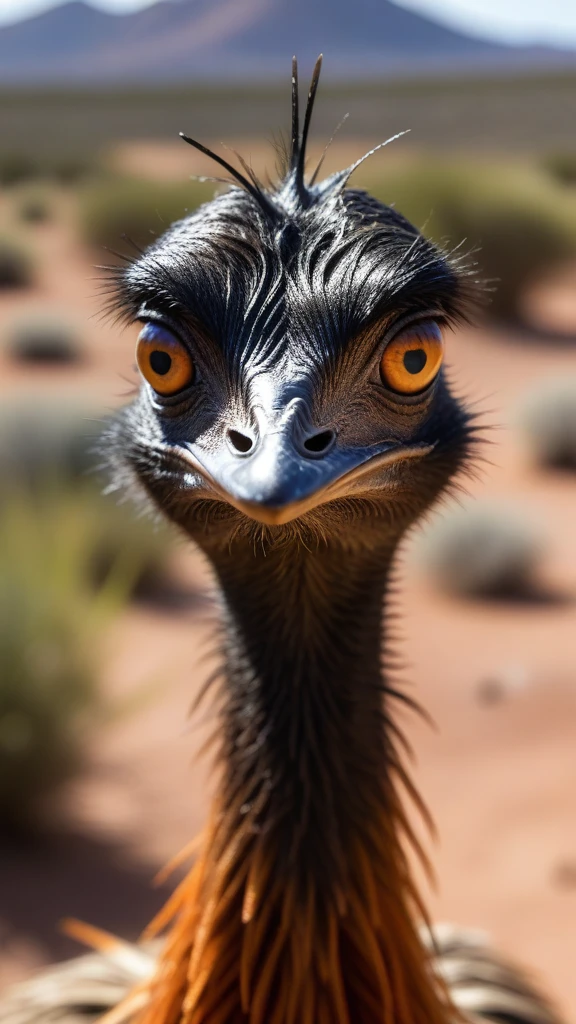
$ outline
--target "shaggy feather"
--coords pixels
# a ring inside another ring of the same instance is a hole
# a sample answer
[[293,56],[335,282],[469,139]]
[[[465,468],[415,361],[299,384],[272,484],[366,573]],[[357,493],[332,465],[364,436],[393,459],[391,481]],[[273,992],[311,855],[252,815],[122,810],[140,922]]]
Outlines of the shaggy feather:
[[[131,947],[134,959],[127,961],[119,952],[91,953],[44,971],[31,981],[21,983],[5,993],[0,1004],[0,1024],[94,1024],[101,1015],[115,1009],[142,981],[153,977],[159,944],[150,943]],[[561,1024],[561,1019],[555,1009],[521,971],[492,949],[483,934],[445,925],[421,931],[421,939],[431,950],[434,970],[447,984],[453,1002],[464,1018],[474,1024],[484,1021],[500,1024]]]

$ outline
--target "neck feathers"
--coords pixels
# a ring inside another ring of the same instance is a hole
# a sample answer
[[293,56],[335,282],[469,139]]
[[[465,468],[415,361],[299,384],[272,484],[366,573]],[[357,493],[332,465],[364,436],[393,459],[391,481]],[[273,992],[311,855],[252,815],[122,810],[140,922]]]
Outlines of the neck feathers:
[[395,744],[389,706],[392,699],[380,673],[380,614],[391,549],[347,556],[326,549],[289,556],[268,551],[262,566],[253,551],[231,553],[221,574],[226,603],[228,648],[223,717],[222,784],[198,861],[153,926],[156,931],[170,926],[159,968],[138,1024],[444,1024],[455,1015],[441,986],[433,977],[415,922],[426,917],[408,867],[404,841],[414,841],[397,792],[401,781],[410,787]]
[[284,857],[274,834],[263,831],[255,811],[242,815],[242,806],[217,814],[206,835],[202,854],[156,923],[156,928],[172,924],[141,1024],[397,1024],[445,1024],[451,1015],[447,998],[431,975],[429,959],[422,947],[413,918],[422,911],[398,837],[405,820],[395,794],[382,789],[380,805],[349,840],[347,877],[344,886],[325,885],[308,870],[289,877],[277,869]]

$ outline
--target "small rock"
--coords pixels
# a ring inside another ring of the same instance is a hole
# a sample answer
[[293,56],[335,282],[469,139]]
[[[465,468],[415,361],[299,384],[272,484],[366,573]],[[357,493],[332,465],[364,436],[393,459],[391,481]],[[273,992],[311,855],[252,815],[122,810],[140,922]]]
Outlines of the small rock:
[[553,881],[556,886],[565,889],[576,889],[576,859],[567,859],[558,863],[553,870]]
[[517,664],[511,664],[502,667],[480,681],[475,689],[478,702],[485,705],[493,705],[504,701],[508,696],[525,688],[528,681],[528,675],[524,666]]
[[503,701],[506,695],[505,688],[501,680],[495,677],[488,677],[480,682],[477,687],[476,693],[479,703],[486,705],[492,705]]

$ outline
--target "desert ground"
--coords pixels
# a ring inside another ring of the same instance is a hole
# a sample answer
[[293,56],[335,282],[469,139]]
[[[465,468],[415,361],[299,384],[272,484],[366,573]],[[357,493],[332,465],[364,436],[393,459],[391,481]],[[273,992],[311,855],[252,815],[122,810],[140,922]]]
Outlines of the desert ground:
[[[488,441],[475,479],[463,481],[470,494],[505,500],[537,521],[548,542],[541,601],[481,603],[443,597],[425,580],[408,539],[400,560],[399,625],[395,644],[405,666],[400,678],[434,718],[434,729],[414,715],[404,714],[401,721],[414,751],[413,776],[435,819],[440,838],[426,841],[437,875],[437,888],[427,896],[433,918],[486,929],[505,952],[527,966],[572,1021],[576,1021],[576,651],[575,647],[576,553],[576,478],[534,469],[514,430],[514,405],[527,390],[548,378],[576,374],[576,345],[560,345],[544,335],[538,342],[485,325],[460,330],[449,337],[448,357],[453,384],[481,411]],[[66,790],[63,826],[43,842],[0,847],[0,986],[28,975],[40,965],[77,952],[77,946],[58,929],[61,918],[76,917],[134,939],[170,890],[170,882],[154,889],[151,881],[159,868],[197,833],[204,818],[212,782],[209,760],[197,756],[211,726],[210,705],[190,718],[189,708],[213,665],[211,581],[199,555],[184,546],[175,554],[176,569],[197,597],[186,607],[133,607],[116,622],[106,646],[102,688],[120,698],[152,682],[151,696],[129,715],[95,734],[87,758],[87,771]],[[72,232],[68,199],[55,196],[60,212],[50,223],[26,226],[39,258],[39,276],[34,289],[0,295],[0,324],[7,324],[23,310],[52,308],[77,324],[84,340],[85,360],[75,367],[49,370],[11,363],[0,348],[1,401],[66,395],[92,411],[118,406],[136,380],[133,357],[135,333],[99,320],[93,255],[85,250]],[[528,297],[541,323],[576,330],[576,270],[570,269]]]

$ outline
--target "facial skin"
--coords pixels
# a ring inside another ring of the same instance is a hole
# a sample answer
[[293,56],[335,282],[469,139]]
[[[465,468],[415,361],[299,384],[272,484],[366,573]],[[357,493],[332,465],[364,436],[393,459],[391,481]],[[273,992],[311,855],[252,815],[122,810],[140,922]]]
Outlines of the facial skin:
[[235,188],[174,226],[120,277],[118,298],[125,316],[144,325],[137,355],[142,377],[140,395],[117,423],[112,437],[117,469],[138,481],[164,511],[196,539],[209,532],[222,543],[238,532],[280,537],[310,531],[327,536],[353,521],[384,520],[402,527],[430,503],[464,456],[468,435],[466,415],[447,389],[442,365],[443,343],[467,300],[464,275],[397,213],[361,192],[342,188],[331,179],[310,191],[307,206],[295,201],[287,181],[273,197],[280,215],[270,224],[251,195]]

